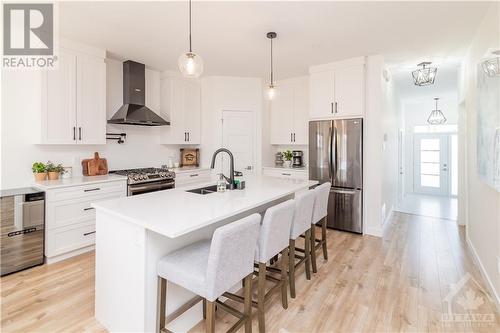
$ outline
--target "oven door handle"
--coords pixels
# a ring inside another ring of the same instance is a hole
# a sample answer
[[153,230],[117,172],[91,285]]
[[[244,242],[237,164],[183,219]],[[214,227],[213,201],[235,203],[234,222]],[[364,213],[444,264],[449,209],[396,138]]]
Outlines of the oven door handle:
[[166,188],[164,189],[172,188],[175,183],[176,182],[165,182],[167,183],[156,184],[152,184],[141,186],[133,186],[135,185],[129,186],[129,189],[131,193],[132,193],[136,191],[147,190],[161,189]]

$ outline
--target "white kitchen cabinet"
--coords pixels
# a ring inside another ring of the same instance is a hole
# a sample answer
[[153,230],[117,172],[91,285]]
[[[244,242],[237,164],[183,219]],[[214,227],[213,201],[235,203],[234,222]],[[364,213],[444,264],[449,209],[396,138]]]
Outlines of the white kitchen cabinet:
[[281,81],[277,83],[278,93],[275,99],[271,101],[270,108],[270,114],[271,144],[304,145],[308,144],[308,115],[309,97],[308,77],[301,77]]
[[[126,178],[112,179],[101,182],[95,182],[91,184],[78,184],[62,187],[48,183],[47,187],[43,184],[37,183],[35,186],[46,192],[45,218],[45,255],[47,259],[47,263],[52,263],[93,249],[95,238],[95,211],[91,206],[92,203],[126,196],[127,190]],[[64,179],[58,182],[64,183]]]
[[59,61],[59,69],[47,71],[42,75],[41,114],[40,124],[41,128],[40,135],[36,142],[42,144],[106,144],[106,138],[106,71],[104,58],[96,55],[64,48],[60,48]]
[[162,136],[161,143],[166,144],[187,144],[196,145],[201,143],[201,88],[199,80],[169,77],[161,80],[161,93],[160,100],[162,116],[170,120],[170,126],[164,126],[162,129]]
[[266,176],[281,178],[306,179],[310,178],[309,177],[309,174],[307,169],[297,169],[278,167],[264,167],[263,170],[263,175]]
[[365,85],[365,71],[364,58],[355,58],[340,62],[318,66],[310,68],[310,119],[327,119],[338,118],[361,117],[364,115]]

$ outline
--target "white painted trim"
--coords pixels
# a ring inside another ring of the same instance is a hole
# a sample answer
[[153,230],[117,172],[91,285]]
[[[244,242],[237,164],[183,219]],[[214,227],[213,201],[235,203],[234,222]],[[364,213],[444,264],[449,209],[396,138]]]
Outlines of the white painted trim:
[[377,237],[382,237],[383,233],[383,229],[382,227],[378,228],[371,227],[367,228],[365,226],[363,235],[369,235]]
[[340,68],[344,68],[354,66],[365,65],[366,61],[366,57],[362,56],[363,57],[358,57],[330,63],[314,66],[309,67],[309,73],[323,72],[326,71],[334,70]]
[[486,282],[486,283],[488,290],[492,296],[493,300],[498,311],[500,312],[500,297],[497,293],[489,276],[483,265],[481,260],[476,251],[467,233],[466,235],[466,241],[471,253],[475,263],[478,267],[480,271],[481,274]]
[[46,257],[46,264],[52,264],[63,260],[68,259],[77,255],[94,250],[95,249],[95,245],[91,245],[86,247],[85,247],[72,251],[64,253],[63,254],[50,257]]
[[78,42],[73,41],[65,38],[61,38],[61,40],[60,47],[66,49],[86,54],[92,56],[98,57],[104,59],[106,58],[106,50],[101,49],[85,44]]

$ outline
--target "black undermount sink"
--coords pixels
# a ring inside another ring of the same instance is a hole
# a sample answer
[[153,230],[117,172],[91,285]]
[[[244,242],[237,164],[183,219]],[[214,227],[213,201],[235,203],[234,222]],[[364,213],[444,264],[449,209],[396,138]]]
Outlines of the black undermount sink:
[[[189,192],[204,195],[217,192],[217,185],[214,185],[210,186],[188,190],[186,191]],[[227,189],[227,186],[226,187]]]

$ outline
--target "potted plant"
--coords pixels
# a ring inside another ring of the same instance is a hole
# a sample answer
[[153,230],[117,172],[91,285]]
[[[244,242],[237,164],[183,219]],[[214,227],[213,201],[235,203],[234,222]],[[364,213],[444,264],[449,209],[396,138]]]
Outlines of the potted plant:
[[289,167],[291,167],[293,153],[289,150],[287,150],[283,152],[283,156],[286,162],[286,166]]
[[47,175],[46,165],[44,163],[40,162],[34,162],[32,166],[32,170],[36,181],[42,181],[46,179]]
[[46,171],[48,172],[48,176],[49,180],[55,180],[59,179],[60,174],[64,173],[64,167],[60,164],[56,165],[49,161],[48,160],[46,167]]

